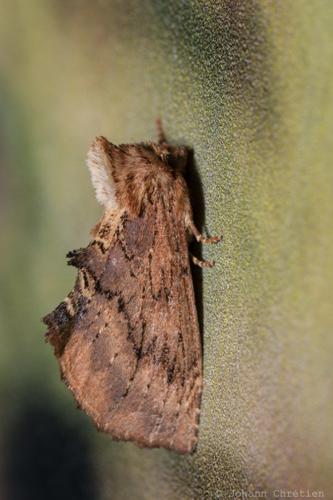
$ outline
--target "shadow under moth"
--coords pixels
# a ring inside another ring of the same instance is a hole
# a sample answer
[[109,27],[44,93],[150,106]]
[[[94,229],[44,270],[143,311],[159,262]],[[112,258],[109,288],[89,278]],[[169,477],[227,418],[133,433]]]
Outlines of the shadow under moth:
[[78,404],[93,420],[99,429],[109,433],[117,440],[128,440],[145,447],[163,447],[182,453],[194,452],[197,442],[202,386],[202,360],[201,345],[190,265],[190,258],[200,267],[211,267],[213,262],[200,260],[189,255],[188,244],[193,235],[198,242],[217,243],[220,237],[204,238],[194,225],[188,191],[183,175],[188,162],[189,148],[169,145],[159,124],[159,142],[115,146],[103,137],[96,138],[89,151],[87,161],[97,199],[104,209],[104,214],[91,233],[93,238],[88,246],[68,253],[68,264],[78,267],[78,275],[73,289],[54,311],[42,319],[48,327],[46,338],[52,344],[59,363],[62,377],[72,392]]

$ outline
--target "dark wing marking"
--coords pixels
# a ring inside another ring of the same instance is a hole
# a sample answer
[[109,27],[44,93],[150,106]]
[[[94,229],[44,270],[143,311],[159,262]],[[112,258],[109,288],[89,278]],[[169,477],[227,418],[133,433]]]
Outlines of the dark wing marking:
[[[112,226],[110,246],[106,251],[101,242],[94,241],[86,248],[69,255],[70,262],[80,269],[75,288],[63,303],[44,320],[49,325],[48,338],[55,348],[63,376],[79,404],[93,419],[99,428],[112,434],[115,439],[131,440],[142,446],[171,448],[183,453],[192,451],[196,445],[202,382],[201,349],[184,223],[177,218],[173,210],[165,208],[162,201],[154,205],[148,204],[142,216],[131,219],[124,213],[119,221]],[[99,233],[104,230],[102,223]]]

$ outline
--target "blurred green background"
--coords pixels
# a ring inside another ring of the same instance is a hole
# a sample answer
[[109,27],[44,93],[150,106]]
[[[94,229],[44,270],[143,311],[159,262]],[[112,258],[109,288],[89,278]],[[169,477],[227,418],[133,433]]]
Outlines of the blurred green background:
[[[98,0],[0,0],[0,220],[1,224],[0,395],[0,500],[230,499],[242,492],[266,491],[266,498],[274,498],[274,489],[323,491],[326,498],[333,498],[332,315],[333,275],[333,174],[332,163],[333,107],[333,3],[329,0],[218,0]],[[198,224],[213,234],[224,232],[224,246],[203,249],[203,257],[216,259],[216,269],[195,276],[204,343],[205,386],[198,452],[187,458],[162,450],[145,450],[126,443],[113,443],[109,436],[98,434],[89,419],[75,408],[74,400],[59,379],[58,368],[50,347],[44,344],[41,317],[56,306],[72,286],[76,272],[64,264],[66,251],[87,245],[89,231],[100,215],[85,165],[85,155],[94,136],[103,134],[115,143],[154,139],[154,120],[161,115],[169,140],[193,146],[195,155],[193,207]]]

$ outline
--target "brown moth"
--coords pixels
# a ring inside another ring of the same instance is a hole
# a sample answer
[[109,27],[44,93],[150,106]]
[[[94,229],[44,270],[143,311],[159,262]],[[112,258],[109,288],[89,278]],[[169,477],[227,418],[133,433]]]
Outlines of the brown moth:
[[[188,244],[192,236],[202,243],[217,243],[220,237],[204,238],[194,226],[187,187],[183,175],[188,159],[189,150],[185,147],[168,145],[159,124],[159,142],[115,146],[103,137],[96,138],[89,151],[87,161],[97,198],[104,209],[104,215],[92,231],[93,239],[88,246],[68,253],[68,263],[79,269],[74,288],[55,310],[42,319],[48,327],[46,338],[53,345],[63,378],[81,407],[93,420],[99,429],[109,433],[117,440],[128,440],[145,447],[164,447],[182,453],[193,452],[197,442],[202,386],[202,358],[200,337],[191,274]],[[192,257],[195,265],[211,267],[213,263]]]

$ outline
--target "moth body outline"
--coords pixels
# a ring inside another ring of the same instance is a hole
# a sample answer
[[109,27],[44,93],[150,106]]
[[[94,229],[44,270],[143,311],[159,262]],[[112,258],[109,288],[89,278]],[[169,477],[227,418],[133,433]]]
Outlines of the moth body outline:
[[110,433],[114,439],[132,441],[141,446],[166,448],[182,453],[193,452],[197,444],[197,439],[202,388],[202,359],[201,344],[189,258],[200,267],[212,267],[213,262],[200,260],[189,254],[188,243],[192,236],[202,243],[217,243],[220,238],[204,238],[194,225],[188,189],[183,176],[188,160],[189,149],[183,146],[172,146],[166,142],[162,129],[159,124],[159,142],[114,145],[103,137],[97,137],[89,150],[87,162],[97,199],[104,209],[103,215],[91,232],[93,238],[86,248],[72,251],[67,254],[68,264],[78,268],[78,275],[73,289],[54,311],[42,318],[48,327],[46,339],[53,345],[62,376],[80,406],[93,420],[99,429]]

